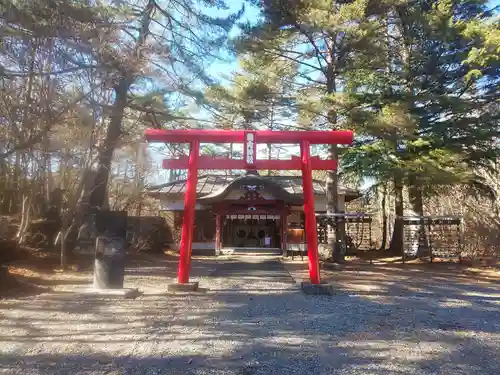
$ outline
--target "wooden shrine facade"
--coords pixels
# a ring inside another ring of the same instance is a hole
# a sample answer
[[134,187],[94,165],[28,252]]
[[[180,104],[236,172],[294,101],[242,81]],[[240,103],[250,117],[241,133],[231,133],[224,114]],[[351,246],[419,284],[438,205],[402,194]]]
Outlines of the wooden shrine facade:
[[[302,180],[300,176],[260,176],[254,173],[248,173],[244,175],[225,175],[209,174],[200,176],[197,185],[197,202],[195,208],[195,221],[192,248],[194,254],[207,255],[216,255],[221,253],[240,252],[251,252],[258,248],[271,248],[282,253],[306,252],[305,225],[302,192]],[[178,180],[150,188],[148,194],[160,202],[162,216],[164,216],[170,233],[179,233],[181,228],[184,208],[183,202],[186,180]],[[313,188],[315,199],[315,212],[326,212],[326,189],[323,181],[313,180]],[[349,202],[360,196],[358,191],[341,187],[338,192],[341,210]],[[178,245],[173,236],[167,243],[170,248],[177,249]],[[251,237],[254,232],[260,241],[245,241],[245,237]],[[265,245],[265,235],[271,236],[271,244]]]

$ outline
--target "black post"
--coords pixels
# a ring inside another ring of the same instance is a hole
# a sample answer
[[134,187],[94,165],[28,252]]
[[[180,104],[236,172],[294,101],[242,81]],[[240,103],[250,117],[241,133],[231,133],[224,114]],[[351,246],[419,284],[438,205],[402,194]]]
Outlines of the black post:
[[123,288],[124,282],[125,254],[126,250],[127,216],[127,212],[121,211],[99,211],[96,215],[96,230],[97,234],[95,252],[94,282],[93,286],[97,289],[119,289]]

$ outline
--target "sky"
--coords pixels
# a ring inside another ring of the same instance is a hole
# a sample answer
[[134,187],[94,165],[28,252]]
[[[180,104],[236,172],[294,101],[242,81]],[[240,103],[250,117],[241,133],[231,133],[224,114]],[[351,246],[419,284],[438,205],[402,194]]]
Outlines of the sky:
[[[236,72],[239,68],[237,60],[233,58],[232,61],[217,61],[213,63],[209,69],[209,73],[214,77],[218,78],[223,81],[225,77],[229,77],[232,73]],[[246,5],[244,0],[231,0],[227,2],[230,4],[230,8],[227,13],[234,13],[240,10],[243,5],[245,6],[245,11],[242,17],[242,22],[248,22],[253,23],[257,21],[259,16],[259,10],[255,7],[249,6],[247,3]],[[236,37],[240,31],[239,28],[234,28],[230,35],[232,37]],[[216,15],[212,12],[207,12],[209,16]]]
[[[237,59],[233,56],[223,54],[221,59],[213,62],[208,68],[208,74],[222,84],[230,78],[232,74],[238,71],[239,67]],[[257,8],[249,6],[244,0],[228,0],[229,9],[226,11],[222,11],[215,9],[208,9],[204,12],[209,16],[214,17],[223,17],[238,12],[244,4],[245,11],[240,22],[254,22],[258,19],[259,11]],[[161,152],[159,149],[165,148],[160,145],[153,144],[148,146],[149,153],[153,164],[153,168],[158,170],[158,173],[152,174],[152,178],[148,182],[152,184],[160,184],[168,181],[169,172],[161,168],[162,160],[166,157],[165,152]],[[236,38],[240,30],[236,26],[229,35]],[[242,145],[234,145],[235,152],[240,148],[242,152]],[[203,113],[199,113],[194,117],[203,117]]]
[[[223,84],[229,82],[226,80],[239,70],[239,65],[237,60],[234,56],[223,55],[221,60],[216,61],[211,64],[208,69],[208,73],[218,81]],[[242,22],[249,22],[253,23],[257,21],[259,16],[259,11],[257,8],[250,6],[243,0],[229,0],[227,2],[230,8],[225,12],[215,9],[211,9],[206,12],[208,16],[222,16],[239,11],[245,2],[245,11],[242,17]],[[149,148],[151,157],[153,164],[153,168],[159,168],[160,172],[154,174],[154,179],[149,183],[156,184],[167,182],[168,178],[168,171],[162,170],[161,165],[162,160],[166,155],[160,151],[152,144]],[[500,0],[493,0],[489,2],[491,7],[500,7]],[[236,26],[231,33],[231,37],[238,36],[239,30]]]
[[[238,61],[235,59],[229,62],[225,61],[220,61],[214,62],[211,66],[209,70],[212,76],[216,77],[223,81],[224,81],[224,77],[230,76],[232,72],[233,73],[239,71]],[[243,16],[243,20],[247,21],[254,22],[258,19],[259,14],[259,10],[257,8],[248,6],[248,4],[245,4],[245,12]],[[235,12],[239,10],[245,1],[243,0],[229,0],[228,3],[230,3],[230,8],[229,12]],[[490,7],[500,7],[500,0],[490,0],[489,3]],[[233,30],[232,36],[237,36],[238,30]],[[207,13],[210,15],[215,15],[215,11]]]

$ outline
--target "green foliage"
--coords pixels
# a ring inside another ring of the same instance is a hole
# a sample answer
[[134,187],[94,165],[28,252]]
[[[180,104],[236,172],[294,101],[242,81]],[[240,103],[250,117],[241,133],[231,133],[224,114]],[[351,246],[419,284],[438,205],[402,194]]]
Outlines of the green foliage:
[[212,86],[207,89],[206,94],[209,103],[218,110],[218,115],[226,120],[222,127],[229,128],[254,128],[283,129],[283,120],[292,118],[295,112],[290,94],[293,87],[293,75],[295,71],[295,65],[283,60],[268,61],[257,56],[244,56],[239,60],[243,72],[233,75],[230,87]]
[[380,52],[383,48],[383,15],[391,1],[372,2],[364,0],[346,1],[325,1],[311,0],[298,2],[294,1],[264,0],[255,2],[262,8],[262,22],[252,27],[247,27],[244,34],[236,43],[238,49],[245,53],[251,52],[258,55],[263,59],[284,59],[296,65],[295,84],[295,95],[299,117],[300,126],[306,128],[334,129],[348,126],[344,112],[346,105],[336,93],[342,92],[349,83],[346,78],[350,75],[363,74],[361,70],[374,71],[385,65]]
[[[381,179],[393,180],[394,176],[406,177],[406,184],[416,180],[429,193],[431,185],[463,183],[474,179],[474,167],[499,156],[496,141],[499,133],[498,108],[494,103],[493,87],[498,85],[499,73],[494,53],[488,53],[492,31],[487,33],[484,27],[491,22],[481,19],[488,15],[479,2],[463,2],[440,1],[432,5],[426,3],[399,5],[388,19],[389,28],[387,33],[388,47],[384,58],[389,63],[384,71],[370,71],[365,74],[349,74],[345,95],[349,96],[348,117],[362,138],[359,146],[349,151],[345,159],[347,166],[365,174],[367,170]],[[480,49],[484,55],[480,60],[476,52]]]
[[321,129],[350,128],[357,133],[355,145],[342,153],[342,168],[345,173],[353,173],[383,182],[397,180],[413,186],[412,192],[431,193],[434,186],[468,182],[476,179],[475,169],[485,165],[499,156],[498,140],[500,122],[498,101],[500,77],[499,53],[500,43],[499,23],[486,8],[486,0],[453,0],[425,1],[393,0],[379,1],[357,0],[349,1],[315,0],[290,1],[276,0],[254,0],[263,13],[260,24],[246,27],[244,35],[237,40],[236,47],[243,54],[252,53],[262,61],[285,60],[296,66],[292,96],[299,114],[298,121],[301,127]]

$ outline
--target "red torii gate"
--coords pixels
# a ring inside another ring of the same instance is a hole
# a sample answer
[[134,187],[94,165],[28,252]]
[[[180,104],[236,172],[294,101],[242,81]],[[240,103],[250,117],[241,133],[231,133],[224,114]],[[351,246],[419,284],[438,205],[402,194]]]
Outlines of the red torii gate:
[[[310,278],[311,284],[319,284],[320,280],[316,218],[315,214],[312,170],[337,170],[337,160],[322,160],[318,157],[310,157],[310,144],[350,144],[353,140],[353,132],[349,131],[258,131],[244,130],[240,131],[222,130],[170,130],[148,129],[145,133],[145,139],[149,142],[172,143],[189,143],[190,147],[189,156],[183,156],[178,159],[167,159],[163,161],[163,168],[170,169],[187,169],[188,171],[184,204],[184,214],[180,247],[180,257],[178,271],[178,284],[188,283],[190,268],[196,198],[196,189],[199,169],[268,170],[302,170],[304,207]],[[256,143],[271,144],[300,144],[300,157],[294,157],[288,160],[256,160]],[[244,143],[244,156],[243,160],[227,158],[216,158],[209,156],[199,155],[201,142],[206,143]]]

